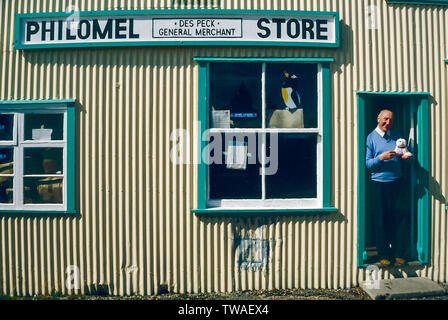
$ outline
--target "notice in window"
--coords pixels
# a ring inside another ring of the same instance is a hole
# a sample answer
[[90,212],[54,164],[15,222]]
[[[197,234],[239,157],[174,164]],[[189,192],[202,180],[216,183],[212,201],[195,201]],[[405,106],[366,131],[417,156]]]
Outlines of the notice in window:
[[230,110],[212,110],[212,126],[215,128],[230,128]]
[[227,167],[228,169],[245,170],[246,170],[247,160],[247,146],[244,142],[240,141],[237,141],[234,143],[229,144],[227,151],[227,157],[226,161]]

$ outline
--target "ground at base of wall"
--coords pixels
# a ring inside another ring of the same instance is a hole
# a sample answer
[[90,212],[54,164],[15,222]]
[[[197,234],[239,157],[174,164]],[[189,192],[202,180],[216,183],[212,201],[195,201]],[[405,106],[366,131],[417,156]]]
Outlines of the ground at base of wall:
[[[96,296],[92,295],[86,296],[45,296],[23,297],[0,297],[0,300],[4,299],[23,300],[370,300],[370,297],[359,287],[348,289],[302,289],[280,290],[271,290],[243,291],[227,293],[208,293],[188,294],[166,293],[150,296],[141,296],[137,295],[131,296]],[[415,298],[410,300],[448,300],[448,293],[447,295],[423,298]],[[441,285],[448,291],[448,283],[442,283]]]

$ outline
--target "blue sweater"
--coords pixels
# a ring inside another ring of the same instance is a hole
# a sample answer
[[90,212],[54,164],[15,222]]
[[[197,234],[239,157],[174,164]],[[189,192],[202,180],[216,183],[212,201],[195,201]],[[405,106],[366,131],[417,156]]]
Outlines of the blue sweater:
[[380,182],[392,182],[402,177],[401,161],[400,163],[401,157],[397,156],[389,160],[380,160],[379,155],[386,151],[394,150],[396,146],[396,140],[401,137],[392,132],[387,132],[390,136],[387,140],[374,130],[367,136],[366,149],[366,166],[371,172],[371,179]]

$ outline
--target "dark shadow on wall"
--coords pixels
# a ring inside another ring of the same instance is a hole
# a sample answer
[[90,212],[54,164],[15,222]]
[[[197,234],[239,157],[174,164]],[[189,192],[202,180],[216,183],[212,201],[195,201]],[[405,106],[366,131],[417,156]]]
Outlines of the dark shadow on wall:
[[426,189],[429,195],[434,197],[435,200],[439,201],[443,204],[446,204],[446,199],[442,192],[441,187],[439,183],[435,178],[430,175],[430,173],[417,162],[415,162],[415,166],[417,177],[417,183],[415,187],[416,193],[416,198],[422,198],[425,193]]

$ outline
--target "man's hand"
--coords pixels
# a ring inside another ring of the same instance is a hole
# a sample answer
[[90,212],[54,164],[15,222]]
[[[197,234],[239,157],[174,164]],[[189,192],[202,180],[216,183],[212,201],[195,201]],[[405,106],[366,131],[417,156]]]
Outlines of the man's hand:
[[403,154],[402,159],[407,160],[411,158],[413,156],[406,155],[404,155]]
[[393,158],[397,155],[395,151],[386,151],[379,155],[379,159],[382,160],[389,160]]

